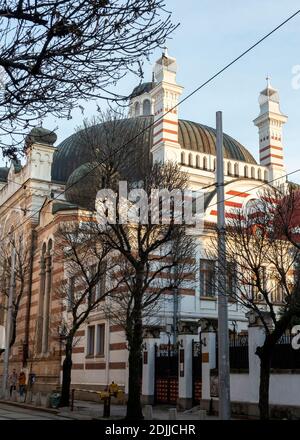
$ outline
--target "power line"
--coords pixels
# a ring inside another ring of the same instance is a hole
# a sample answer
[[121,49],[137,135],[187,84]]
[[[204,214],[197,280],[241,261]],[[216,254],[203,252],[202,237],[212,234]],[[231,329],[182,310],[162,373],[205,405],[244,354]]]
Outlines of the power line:
[[[150,128],[156,123],[162,119],[180,105],[191,97],[196,93],[203,88],[208,84],[251,51],[269,37],[300,13],[300,9],[285,20],[251,46],[237,57],[230,62],[195,89],[183,99],[179,101],[176,105],[171,108],[156,120],[147,126],[136,135],[111,154],[107,156],[106,160],[107,160],[114,155],[120,151]],[[68,189],[70,188],[85,178],[96,169],[99,165],[98,164],[92,168],[82,176],[80,177],[69,186]],[[19,228],[24,225],[26,221],[38,214],[42,208],[40,208],[35,212],[23,222],[16,227],[15,230]],[[44,207],[51,203],[54,200],[58,199],[61,195],[65,193],[67,189],[65,189],[50,200],[42,207]],[[4,240],[9,234],[7,236],[0,240],[0,242]]]

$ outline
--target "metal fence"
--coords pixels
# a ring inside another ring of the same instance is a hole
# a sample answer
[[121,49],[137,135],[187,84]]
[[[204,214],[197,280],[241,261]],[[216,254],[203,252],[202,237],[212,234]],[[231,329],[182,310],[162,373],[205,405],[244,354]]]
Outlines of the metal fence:
[[300,350],[294,350],[291,345],[292,335],[283,335],[277,343],[271,360],[271,368],[278,369],[300,369]]
[[[248,338],[248,334],[238,334],[234,333],[229,335],[229,351],[230,365],[230,369],[249,369],[249,361]],[[218,340],[216,337],[216,368],[218,368]]]

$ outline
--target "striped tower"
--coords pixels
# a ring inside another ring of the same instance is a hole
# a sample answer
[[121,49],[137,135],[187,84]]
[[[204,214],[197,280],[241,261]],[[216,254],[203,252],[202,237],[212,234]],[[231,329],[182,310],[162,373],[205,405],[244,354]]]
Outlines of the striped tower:
[[271,86],[269,77],[267,79],[267,86],[260,94],[259,98],[260,110],[260,114],[253,122],[258,127],[259,131],[260,159],[261,164],[269,169],[269,180],[278,179],[285,175],[284,156],[282,138],[282,129],[283,125],[287,120],[287,116],[281,113],[278,91]]
[[[178,107],[174,108],[177,104],[182,93],[183,87],[177,85],[176,80],[177,64],[176,59],[169,56],[165,47],[163,54],[157,61],[154,68],[154,76],[157,84],[151,92],[152,102],[153,100],[154,118],[153,141],[153,146],[151,151],[153,155],[153,161],[159,162],[174,161],[180,163],[181,149],[178,139]],[[165,115],[171,109],[171,111]]]

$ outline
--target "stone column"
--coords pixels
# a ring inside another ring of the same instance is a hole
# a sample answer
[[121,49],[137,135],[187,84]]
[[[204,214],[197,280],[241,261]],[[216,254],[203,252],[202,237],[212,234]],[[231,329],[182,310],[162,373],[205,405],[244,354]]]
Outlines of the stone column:
[[211,370],[216,367],[216,334],[212,327],[208,327],[201,333],[202,351],[202,399],[200,400],[206,401],[210,401],[211,397],[210,386],[211,388],[211,381],[210,376]]
[[144,333],[144,345],[143,356],[142,363],[143,361],[142,384],[142,402],[145,404],[151,405],[154,403],[155,391],[155,345],[159,343],[160,339],[159,335],[160,335],[159,329],[153,328],[147,328]]
[[193,340],[197,340],[198,336],[198,323],[180,321],[179,326],[178,337],[179,371],[178,398],[177,405],[179,409],[190,409],[193,404]]

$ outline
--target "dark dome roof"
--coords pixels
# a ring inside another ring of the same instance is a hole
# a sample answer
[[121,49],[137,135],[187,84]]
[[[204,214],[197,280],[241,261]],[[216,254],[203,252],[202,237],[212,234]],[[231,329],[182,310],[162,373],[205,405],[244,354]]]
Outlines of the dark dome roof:
[[73,171],[69,177],[66,186],[66,199],[70,202],[82,207],[87,207],[93,210],[97,192],[101,186],[101,178],[99,177],[100,171],[100,166],[94,163],[85,163]]
[[[95,156],[87,144],[83,145],[82,131],[81,134],[76,133],[67,138],[58,146],[54,156],[52,167],[52,180],[62,182],[66,182],[73,171],[81,165],[95,160]],[[130,118],[119,121],[117,128],[120,132],[120,147],[126,143],[126,150],[130,152],[130,157],[129,164],[134,162],[134,154],[137,154],[144,150],[150,158],[150,150],[152,146],[153,126],[149,127],[153,122],[153,116]],[[179,120],[179,142],[182,148],[192,151],[216,155],[216,129],[193,122],[183,120]],[[224,133],[224,157],[230,159],[256,164],[255,160],[248,150],[237,141]],[[105,128],[103,123],[90,128],[94,133],[100,146],[105,142],[105,132],[108,122]]]
[[156,83],[154,82],[145,82],[134,88],[130,96],[130,98],[133,98],[141,95],[145,93],[148,93],[155,87]]
[[51,130],[46,129],[43,127],[34,127],[26,137],[25,140],[26,145],[30,145],[35,142],[44,144],[48,145],[52,145],[56,142],[57,138],[57,136],[55,132]]
[[7,182],[7,177],[9,172],[9,168],[5,167],[0,167],[0,181],[3,182]]

